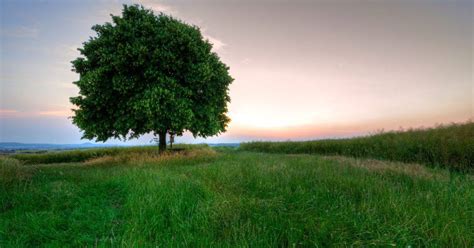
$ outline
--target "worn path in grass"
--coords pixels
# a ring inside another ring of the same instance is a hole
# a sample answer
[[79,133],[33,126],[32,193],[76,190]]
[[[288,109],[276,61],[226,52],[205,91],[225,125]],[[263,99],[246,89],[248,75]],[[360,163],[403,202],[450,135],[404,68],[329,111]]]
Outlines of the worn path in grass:
[[3,175],[0,194],[1,199],[0,218],[0,247],[25,246],[153,246],[169,247],[182,246],[248,246],[257,247],[280,246],[408,246],[472,247],[474,243],[474,181],[471,175],[431,169],[417,165],[310,155],[284,155],[229,151],[212,152],[208,151],[164,158],[133,156],[129,159],[100,158],[84,163],[74,163],[13,166],[12,160],[2,161]]

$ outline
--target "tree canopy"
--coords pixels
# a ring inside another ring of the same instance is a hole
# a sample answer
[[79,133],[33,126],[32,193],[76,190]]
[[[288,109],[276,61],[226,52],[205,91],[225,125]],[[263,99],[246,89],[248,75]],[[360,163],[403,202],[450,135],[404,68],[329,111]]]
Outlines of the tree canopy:
[[229,67],[222,63],[216,53],[211,51],[212,45],[201,33],[199,28],[162,13],[156,15],[150,10],[138,5],[124,5],[121,16],[111,15],[112,22],[93,26],[96,36],[83,43],[83,47],[79,49],[82,56],[72,62],[74,71],[80,75],[80,79],[74,83],[80,90],[78,96],[69,98],[76,107],[72,120],[83,132],[83,138],[104,141],[110,138],[128,139],[135,138],[147,133],[159,135],[160,149],[166,148],[166,134],[181,135],[187,130],[195,136],[208,137],[224,132],[230,120],[227,114],[227,103],[231,101],[228,92],[233,79],[229,74]]

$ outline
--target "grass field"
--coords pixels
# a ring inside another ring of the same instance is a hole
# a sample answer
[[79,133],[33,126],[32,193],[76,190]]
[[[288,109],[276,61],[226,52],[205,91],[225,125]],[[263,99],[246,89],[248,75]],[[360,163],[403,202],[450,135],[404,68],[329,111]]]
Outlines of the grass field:
[[339,155],[363,158],[371,158],[395,161],[421,163],[433,167],[443,167],[459,171],[474,171],[474,122],[470,121],[464,123],[445,125],[441,125],[434,128],[401,130],[401,131],[384,132],[364,137],[346,139],[297,142],[254,142],[241,144],[241,149],[249,151],[253,151],[273,153],[283,153],[298,154],[302,153],[311,154]]
[[[429,168],[421,165],[333,156],[274,154],[249,152],[236,149],[213,149],[203,146],[189,146],[182,152],[158,155],[155,148],[141,148],[123,149],[110,153],[99,150],[82,151],[66,152],[69,156],[59,153],[3,157],[0,161],[0,247],[48,246],[53,247],[75,246],[180,247],[276,247],[378,246],[417,247],[421,246],[442,247],[474,247],[474,180],[472,174]],[[56,159],[47,159],[50,155]]]

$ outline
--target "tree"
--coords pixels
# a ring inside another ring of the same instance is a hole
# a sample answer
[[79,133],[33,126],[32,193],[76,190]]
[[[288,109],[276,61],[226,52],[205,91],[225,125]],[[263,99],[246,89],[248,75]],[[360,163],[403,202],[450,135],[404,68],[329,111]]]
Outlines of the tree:
[[157,15],[140,5],[123,5],[122,16],[111,15],[113,22],[92,26],[98,35],[83,43],[83,48],[78,49],[82,56],[73,61],[73,70],[80,75],[80,79],[74,83],[80,90],[78,96],[69,98],[76,107],[72,120],[83,132],[83,138],[104,141],[110,138],[127,139],[136,138],[148,132],[159,136],[159,150],[166,150],[166,134],[182,135],[184,131],[189,131],[195,136],[206,137],[225,132],[230,119],[227,115],[227,103],[231,101],[228,95],[229,87],[233,79],[229,74],[229,67],[222,63],[216,53],[211,51],[212,45],[208,40],[204,39],[198,27],[190,25],[163,13]]

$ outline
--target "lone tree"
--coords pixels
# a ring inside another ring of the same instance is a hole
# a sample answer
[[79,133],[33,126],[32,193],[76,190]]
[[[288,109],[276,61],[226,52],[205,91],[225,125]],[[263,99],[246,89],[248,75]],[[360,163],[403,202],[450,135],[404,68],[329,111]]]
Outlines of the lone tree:
[[83,138],[104,141],[110,138],[131,139],[147,133],[152,133],[159,136],[159,147],[161,151],[166,150],[166,134],[182,135],[185,130],[189,131],[195,136],[206,137],[225,132],[230,119],[226,114],[229,100],[228,88],[233,80],[228,71],[229,67],[221,62],[217,54],[211,51],[213,45],[204,39],[198,27],[190,25],[163,13],[157,15],[139,5],[123,6],[122,16],[112,16],[112,23],[92,26],[98,35],[83,43],[83,48],[78,49],[82,56],[73,61],[73,70],[80,75],[80,79],[74,83],[80,88],[79,95],[69,99],[78,108],[74,110],[73,123],[83,131]]

